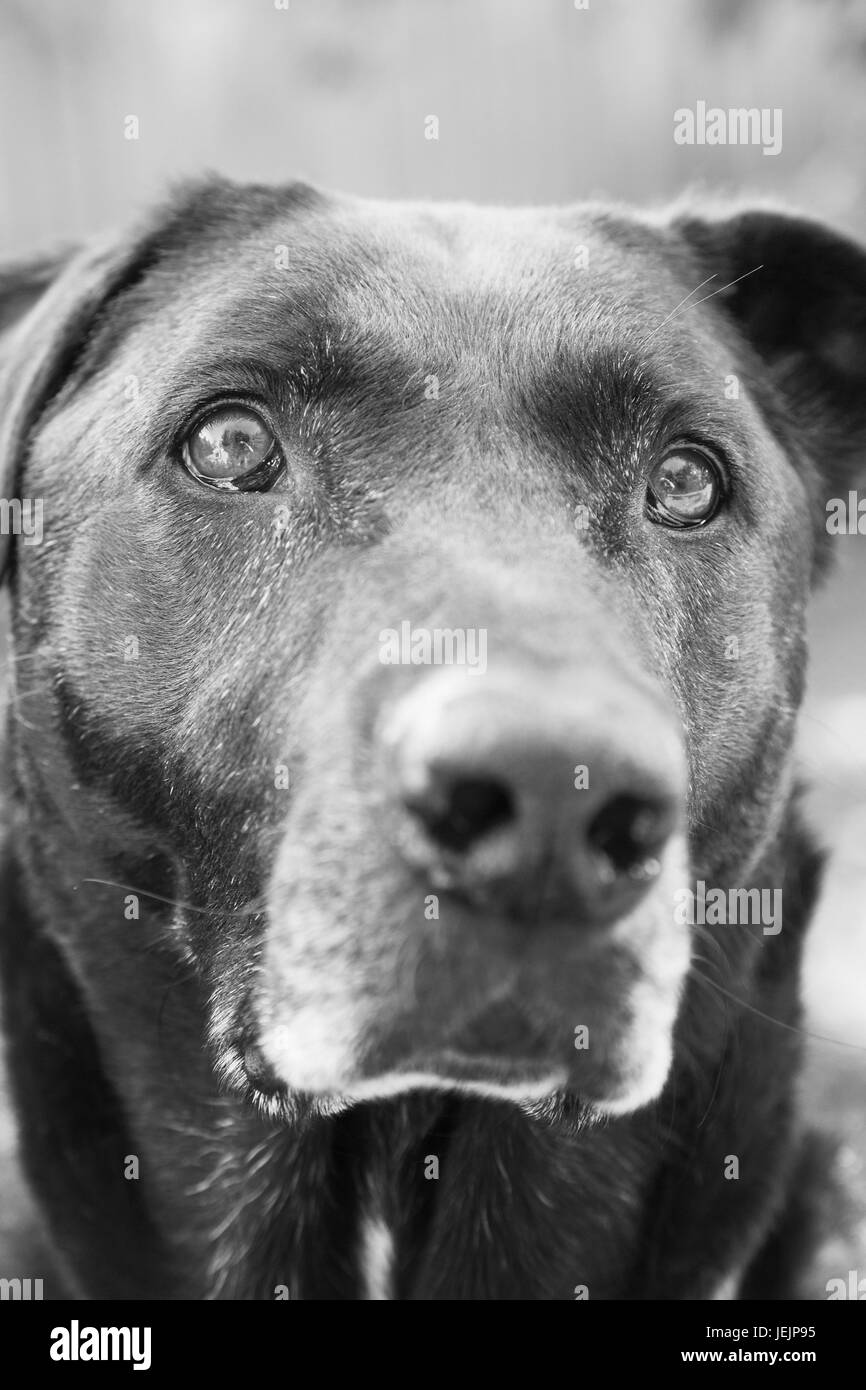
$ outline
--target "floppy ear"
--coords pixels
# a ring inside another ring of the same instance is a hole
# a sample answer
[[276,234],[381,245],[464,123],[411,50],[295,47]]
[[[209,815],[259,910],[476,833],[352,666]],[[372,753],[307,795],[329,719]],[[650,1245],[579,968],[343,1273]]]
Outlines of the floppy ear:
[[[11,413],[15,340],[14,328],[29,312],[61,272],[73,253],[61,251],[54,255],[48,255],[27,262],[15,263],[0,267],[0,438],[6,434],[5,425]],[[12,451],[3,451],[0,445],[0,498],[9,501],[15,494],[16,456]],[[0,531],[0,583],[6,576],[11,540],[4,526]]]
[[[19,470],[33,424],[60,386],[80,353],[99,310],[115,287],[124,281],[142,246],[114,240],[93,243],[83,250],[0,271],[0,498],[11,499],[17,497]],[[0,580],[6,580],[10,568],[11,536],[4,534],[0,536]]]
[[[91,241],[81,250],[0,273],[0,499],[15,498],[20,470],[34,423],[84,355],[102,313],[111,298],[143,277],[177,241],[182,243],[190,228],[202,237],[217,218],[230,216],[235,202],[236,186],[218,177],[211,176],[180,185],[166,201],[150,211],[138,225]],[[6,580],[10,566],[10,537],[0,534],[0,580]]]
[[714,310],[729,316],[760,358],[763,368],[755,394],[771,426],[790,450],[804,459],[823,515],[824,502],[866,475],[866,250],[819,223],[779,212],[752,210],[714,221],[688,216],[676,218],[673,225],[697,253],[702,273],[715,276],[701,291],[704,296],[730,285],[710,300]]
[[7,333],[17,321],[23,317],[57,277],[64,266],[73,256],[75,248],[69,248],[26,261],[0,266],[0,335]]

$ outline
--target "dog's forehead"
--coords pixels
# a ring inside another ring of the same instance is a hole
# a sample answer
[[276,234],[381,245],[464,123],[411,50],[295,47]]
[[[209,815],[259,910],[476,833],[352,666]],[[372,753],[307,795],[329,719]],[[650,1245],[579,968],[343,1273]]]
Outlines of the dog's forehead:
[[294,390],[304,399],[346,399],[346,388],[383,410],[428,388],[431,376],[459,390],[476,388],[476,413],[508,398],[514,411],[547,403],[556,415],[559,396],[582,389],[585,395],[629,381],[661,398],[683,390],[717,402],[725,373],[734,370],[739,351],[736,330],[708,307],[692,313],[694,293],[706,276],[663,222],[600,205],[534,209],[375,201],[317,194],[308,198],[226,203],[182,214],[166,226],[158,254],[127,289],[108,304],[59,405],[77,398],[83,411],[90,383],[98,386],[91,403],[94,413],[113,400],[117,379],[132,377],[148,386],[142,397],[142,424],[163,432],[170,416],[195,410],[203,399],[237,388],[261,394]]
[[240,238],[235,227],[202,258],[193,243],[178,269],[203,335],[247,326],[253,314],[263,335],[284,330],[287,310],[309,331],[367,329],[393,335],[404,345],[503,343],[503,337],[534,339],[537,349],[559,338],[575,339],[599,326],[608,338],[612,330],[634,334],[654,328],[676,304],[682,283],[664,253],[663,239],[652,226],[596,206],[542,209],[398,203],[338,198],[272,215]]

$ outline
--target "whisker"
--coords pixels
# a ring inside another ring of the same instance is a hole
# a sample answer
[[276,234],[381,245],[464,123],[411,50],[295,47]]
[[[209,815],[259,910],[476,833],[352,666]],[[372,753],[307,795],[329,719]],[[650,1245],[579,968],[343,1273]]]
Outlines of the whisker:
[[798,1026],[789,1024],[766,1013],[719,985],[698,969],[694,971],[695,975],[730,1000],[765,1020],[781,1028],[807,1038],[866,1053],[866,1046],[816,1033]]
[[244,918],[256,915],[263,910],[264,905],[260,899],[252,899],[249,904],[237,909],[223,909],[216,907],[206,907],[186,902],[127,884],[98,878],[83,878],[81,882],[116,888],[129,893],[158,901],[177,909],[195,914],[233,918]]
[[686,296],[657,327],[650,332],[640,345],[643,346],[682,309],[684,313],[686,309],[696,307],[737,284],[763,268],[762,263],[708,294],[700,299],[688,302],[693,294],[717,276],[713,275],[709,277]]
[[688,293],[671,311],[664,320],[659,323],[643,341],[642,346],[670,320],[689,299],[707,284],[716,278],[716,273],[713,273]]

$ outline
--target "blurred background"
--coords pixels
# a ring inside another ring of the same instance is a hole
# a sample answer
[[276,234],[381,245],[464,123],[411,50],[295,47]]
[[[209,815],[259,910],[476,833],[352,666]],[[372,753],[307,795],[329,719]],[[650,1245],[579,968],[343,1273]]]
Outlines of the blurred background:
[[[639,201],[665,199],[692,181],[790,198],[856,231],[866,219],[866,193],[861,176],[866,145],[866,4],[813,0],[594,0],[582,11],[570,0],[286,0],[286,9],[262,0],[4,0],[0,92],[3,250],[12,253],[109,224],[163,190],[167,181],[211,167],[239,179],[280,181],[299,174],[331,186],[373,195],[539,202],[602,195]],[[783,108],[785,141],[778,157],[752,147],[682,147],[672,141],[672,112],[703,98],[709,105]],[[424,119],[434,113],[440,121],[439,141],[424,140]],[[124,139],[124,119],[138,116],[139,139]]]
[[[127,219],[179,178],[211,169],[241,180],[282,181],[299,175],[324,185],[371,195],[520,203],[606,197],[641,203],[664,201],[688,189],[783,199],[866,240],[866,0],[589,0],[588,10],[567,0],[44,0],[0,0],[0,258],[20,257]],[[802,726],[803,760],[810,777],[809,813],[832,854],[824,903],[810,946],[807,973],[808,1028],[832,1041],[812,1041],[807,1087],[810,1114],[831,1121],[848,1138],[839,1160],[856,1195],[847,1230],[866,1276],[866,871],[866,536],[837,537],[838,571],[814,605],[812,678]],[[681,146],[673,141],[673,112],[701,100],[718,107],[782,108],[784,145],[775,157],[754,146]],[[826,1250],[827,1278],[845,1272],[855,1256],[839,1246]],[[439,139],[424,138],[428,116],[438,117]],[[0,1148],[11,1140],[0,1119]]]

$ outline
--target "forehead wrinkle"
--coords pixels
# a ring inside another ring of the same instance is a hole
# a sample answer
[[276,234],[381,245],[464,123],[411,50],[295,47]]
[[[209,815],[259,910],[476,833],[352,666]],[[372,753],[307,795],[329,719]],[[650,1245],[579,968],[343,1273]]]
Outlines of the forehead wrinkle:
[[[388,326],[418,350],[430,354],[448,347],[467,347],[472,341],[490,351],[530,309],[551,323],[569,313],[569,297],[562,294],[561,268],[570,266],[574,243],[570,235],[527,210],[431,208],[407,223],[405,212],[385,215],[378,209],[351,230],[351,265],[346,273],[343,244],[335,243],[332,308],[349,321]],[[569,273],[573,297],[583,298],[588,285]],[[524,235],[529,223],[533,237]]]
[[[620,251],[600,219],[575,218],[572,226],[529,210],[446,208],[415,211],[407,228],[397,213],[351,208],[306,219],[290,229],[278,218],[271,225],[272,236],[290,246],[288,268],[275,269],[270,238],[259,231],[235,248],[234,297],[226,311],[224,265],[197,266],[180,288],[175,284],[160,314],[171,324],[170,342],[206,333],[213,342],[229,334],[252,352],[265,339],[277,351],[285,336],[346,342],[357,339],[359,352],[394,375],[389,359],[395,349],[413,358],[404,378],[443,357],[475,355],[486,363],[508,354],[518,342],[533,354],[590,329],[604,314],[633,320],[637,310],[656,322],[659,300],[647,305],[631,274],[618,284],[617,265],[632,264],[634,251]],[[578,238],[590,240],[594,262],[605,274],[576,272],[571,261]]]
[[[353,244],[357,259],[352,276],[337,279],[340,291],[338,302],[346,318],[395,325],[403,338],[430,355],[449,350],[489,357],[521,345],[534,354],[593,331],[597,325],[623,326],[643,334],[657,327],[669,304],[683,295],[675,273],[659,263],[653,230],[634,225],[627,246],[621,243],[622,229],[605,217],[548,218],[526,210],[444,209],[440,215],[456,221],[441,242],[392,220],[383,239],[380,216],[370,219],[369,245],[359,230]],[[584,243],[590,250],[590,265],[585,271],[574,267],[575,249]],[[424,222],[437,215],[435,209],[425,213]]]

